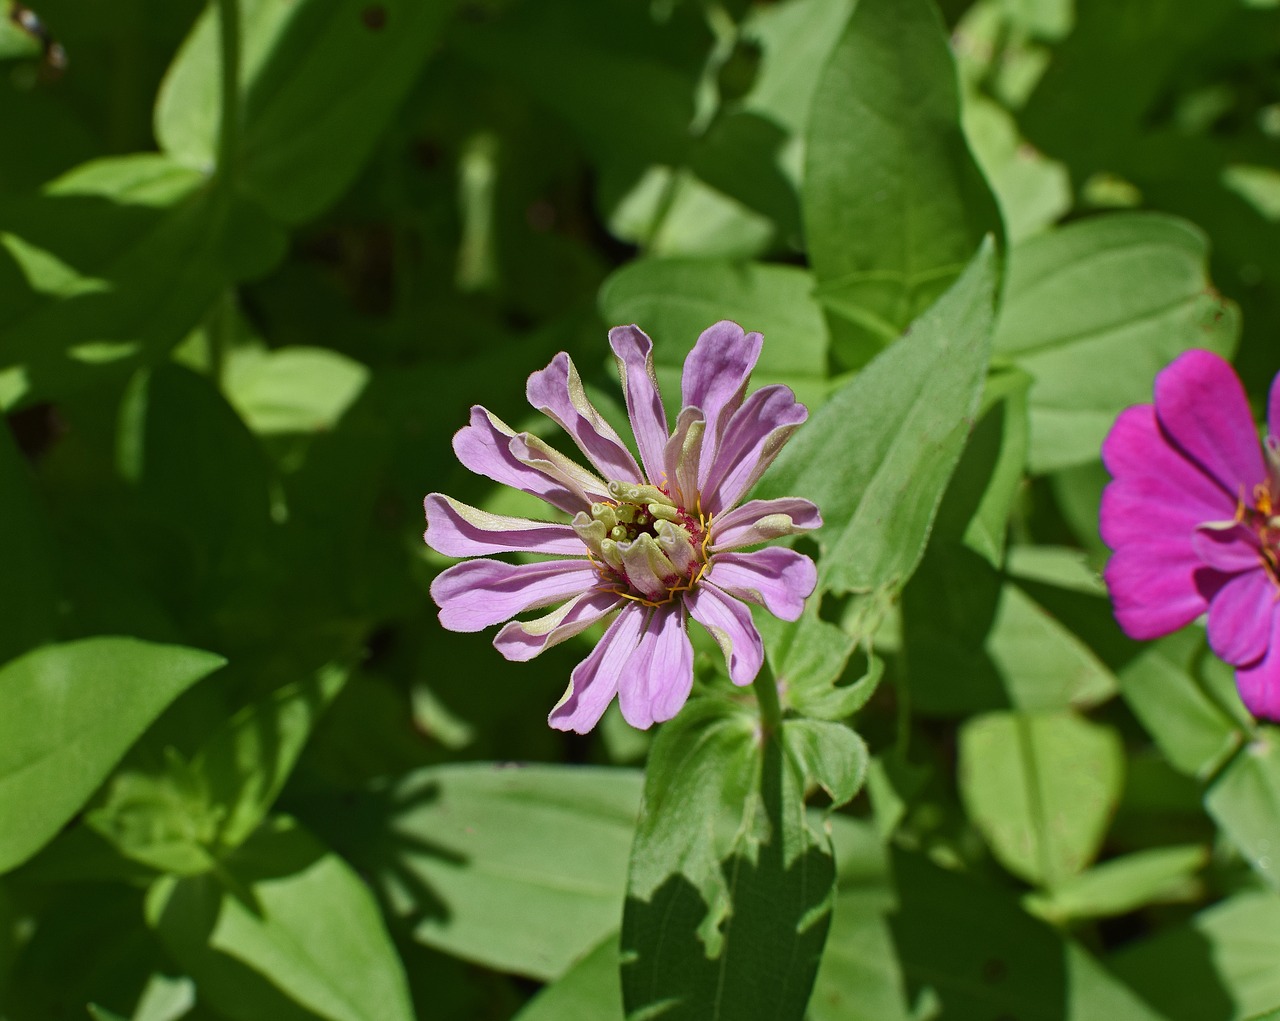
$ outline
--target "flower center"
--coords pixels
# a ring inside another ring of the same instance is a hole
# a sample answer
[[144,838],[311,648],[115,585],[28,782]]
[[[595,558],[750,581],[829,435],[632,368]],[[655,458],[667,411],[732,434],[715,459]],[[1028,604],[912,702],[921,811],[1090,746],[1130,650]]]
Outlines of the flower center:
[[589,513],[579,512],[572,524],[601,573],[602,579],[621,596],[652,606],[664,605],[696,585],[708,567],[709,521],[700,515],[694,516],[659,487],[614,481],[607,484],[611,501],[593,504]]

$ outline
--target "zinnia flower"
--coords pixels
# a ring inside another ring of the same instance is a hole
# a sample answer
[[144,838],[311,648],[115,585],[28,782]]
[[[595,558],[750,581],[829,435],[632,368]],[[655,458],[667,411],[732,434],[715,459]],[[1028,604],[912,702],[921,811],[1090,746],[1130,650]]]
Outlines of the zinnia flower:
[[[493,644],[507,660],[525,661],[614,614],[598,645],[572,672],[568,689],[548,718],[553,728],[587,733],[617,694],[624,719],[641,729],[674,716],[689,697],[693,674],[693,652],[686,628],[690,616],[706,629],[722,649],[734,684],[751,684],[763,663],[763,644],[746,603],[758,604],[784,620],[796,620],[817,581],[812,560],[784,547],[741,552],[769,540],[821,526],[817,507],[803,499],[752,500],[737,506],[808,414],[786,386],[765,386],[746,397],[747,382],[761,349],[763,337],[724,320],[704,331],[684,363],[681,410],[671,432],[655,379],[649,338],[635,325],[609,331],[641,464],[590,402],[571,359],[563,352],[528,379],[527,399],[568,433],[596,472],[584,469],[530,433],[517,433],[481,406],[471,408],[470,423],[454,436],[453,447],[461,463],[475,473],[530,493],[572,518],[566,522],[545,522],[491,514],[437,493],[426,496],[426,544],[444,555],[472,558],[507,552],[546,554],[557,559],[516,565],[492,559],[469,559],[442,572],[430,586],[445,628],[474,632],[505,621]],[[531,620],[508,620],[519,613],[559,604],[557,609]]]
[[1229,364],[1214,353],[1194,349],[1183,354],[1156,376],[1154,404],[1131,407],[1120,415],[1102,447],[1104,464],[1114,477],[1103,493],[1100,517],[1101,535],[1114,552],[1104,573],[1120,626],[1134,639],[1150,639],[1173,632],[1207,611],[1208,644],[1219,657],[1236,667],[1236,682],[1244,703],[1253,715],[1280,721],[1280,375],[1272,385],[1268,412],[1269,434],[1261,445],[1243,388]]

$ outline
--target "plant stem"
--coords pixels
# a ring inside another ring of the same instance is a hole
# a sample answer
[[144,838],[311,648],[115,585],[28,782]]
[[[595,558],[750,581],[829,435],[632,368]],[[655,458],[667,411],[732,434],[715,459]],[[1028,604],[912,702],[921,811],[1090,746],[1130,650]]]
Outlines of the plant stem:
[[766,661],[762,666],[753,683],[754,689],[760,709],[762,729],[766,737],[780,730],[782,721],[782,712],[777,690],[776,680],[770,667]]

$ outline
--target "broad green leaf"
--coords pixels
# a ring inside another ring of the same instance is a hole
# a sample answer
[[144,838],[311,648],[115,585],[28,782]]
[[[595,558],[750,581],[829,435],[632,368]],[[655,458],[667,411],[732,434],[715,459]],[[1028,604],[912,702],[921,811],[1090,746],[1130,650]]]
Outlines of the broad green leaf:
[[841,723],[799,718],[786,721],[782,729],[782,737],[785,749],[796,761],[796,772],[810,781],[820,785],[830,798],[833,808],[846,804],[857,794],[865,781],[869,757],[865,742],[855,731]]
[[1151,385],[1156,372],[1189,347],[1204,348],[1228,356],[1234,351],[1239,330],[1238,310],[1214,290],[1207,276],[1208,244],[1203,234],[1186,222],[1158,214],[1124,213],[1088,219],[1031,239],[1012,248],[1003,302],[996,330],[993,357],[1005,357],[1034,377],[1030,395],[1030,468],[1038,474],[1093,460],[1118,413],[1127,405],[1151,401]]
[[995,263],[992,245],[986,242],[964,274],[938,303],[916,322],[905,339],[887,349],[824,404],[794,436],[756,490],[757,496],[801,495],[818,503],[826,524],[815,536],[822,548],[819,586],[837,592],[855,592],[883,601],[897,595],[920,560],[935,513],[971,428],[985,378],[992,320]]
[[641,775],[631,770],[564,766],[470,763],[421,769],[377,789],[359,803],[353,820],[322,810],[335,841],[363,872],[375,880],[392,914],[405,920],[418,941],[442,951],[498,969],[545,980],[555,979],[619,924],[627,862],[640,794]]
[[225,862],[222,872],[189,879],[161,878],[147,893],[147,919],[170,952],[197,984],[201,997],[234,1021],[271,1017],[291,1021],[316,1015],[333,1021],[413,1021],[414,1015],[402,966],[369,889],[351,867],[290,820],[278,819]]
[[1202,634],[1186,629],[1150,645],[1120,673],[1120,688],[1124,699],[1155,740],[1170,764],[1183,773],[1203,778],[1213,773],[1244,740],[1243,725],[1232,717],[1231,703],[1210,682],[1213,676],[1199,669],[1209,655]]
[[300,346],[283,348],[268,352],[247,348],[236,351],[228,361],[224,377],[224,388],[227,398],[251,430],[259,435],[315,433],[335,428],[344,413],[357,399],[369,380],[370,373],[367,367],[332,350]]
[[[447,1],[386,0],[374,6],[362,0],[241,0],[240,124],[235,171],[236,186],[278,220],[293,224],[314,217],[351,184],[421,68],[453,6]],[[216,166],[220,113],[219,25],[215,5],[209,5],[169,69],[155,107],[155,133],[162,149],[178,163],[207,174]]]
[[617,934],[606,938],[576,963],[560,978],[546,987],[517,1014],[512,1021],[623,1021],[624,1016],[619,977],[619,948]]
[[1208,1018],[1247,1021],[1280,1005],[1280,970],[1275,966],[1280,957],[1280,898],[1271,892],[1245,892],[1206,909],[1189,922],[1175,928],[1169,928],[1120,951],[1110,962],[1115,972],[1169,1021],[1203,1021]]
[[7,820],[0,830],[0,873],[13,868],[34,854],[74,815],[161,711],[187,688],[222,665],[222,658],[200,650],[152,644],[129,638],[93,638],[39,648],[0,668],[0,818]]
[[1153,848],[1114,858],[1065,880],[1049,893],[1031,895],[1026,903],[1029,910],[1057,923],[1070,919],[1122,915],[1153,902],[1173,898],[1184,898],[1196,892],[1191,877],[1209,862],[1208,849],[1197,845]]
[[58,596],[52,558],[52,538],[49,533],[48,517],[35,490],[31,473],[7,426],[0,426],[0,561],[5,565],[0,597],[0,663],[7,661],[19,653],[53,639],[55,633]]
[[971,818],[986,837],[996,857],[1015,875],[1049,889],[1085,868],[1097,854],[1120,795],[1123,777],[1123,749],[1115,731],[1070,714],[992,713],[970,719],[961,728],[959,746],[959,790]]
[[780,382],[791,386],[802,401],[819,402],[827,395],[827,328],[819,307],[811,300],[811,275],[798,267],[712,260],[676,259],[647,259],[626,264],[607,279],[599,292],[600,315],[611,325],[635,323],[655,339],[654,363],[664,392],[678,395],[681,364],[701,332],[721,319],[732,319],[748,331],[762,332],[765,340],[753,382]]
[[892,856],[898,907],[889,919],[900,965],[907,981],[908,1003],[917,1004],[924,995],[940,1017],[973,1018],[1013,1017],[1023,1021],[1096,1021],[1105,1017],[1130,1021],[1160,1021],[1161,1017],[1083,948],[1043,922],[1026,914],[1007,891],[985,886],[963,874],[939,868],[923,856],[899,851]]
[[1224,833],[1240,850],[1256,873],[1274,888],[1280,889],[1280,731],[1265,725],[1239,750],[1213,782],[1205,797],[1205,807]]
[[850,366],[862,365],[879,347],[892,341],[957,279],[984,235],[1001,233],[1000,214],[961,132],[956,74],[943,23],[930,0],[860,0],[817,85],[809,122],[803,210],[810,262],[819,285],[818,297],[831,312],[846,321],[834,336],[837,355]]
[[760,738],[754,716],[707,699],[688,708],[654,740],[646,780],[645,799],[637,832],[622,933],[623,994],[628,1016],[713,1021],[802,1018],[825,942],[835,877],[829,836],[814,833],[806,819],[803,796],[814,751],[805,732],[797,731],[794,746],[785,732]]
[[282,252],[282,239],[209,190],[201,174],[154,153],[95,160],[49,183],[37,197],[11,198],[0,205],[0,328],[6,341],[0,365],[0,407],[61,395],[89,384],[109,368],[121,373],[162,356],[197,324],[227,281],[270,268]]

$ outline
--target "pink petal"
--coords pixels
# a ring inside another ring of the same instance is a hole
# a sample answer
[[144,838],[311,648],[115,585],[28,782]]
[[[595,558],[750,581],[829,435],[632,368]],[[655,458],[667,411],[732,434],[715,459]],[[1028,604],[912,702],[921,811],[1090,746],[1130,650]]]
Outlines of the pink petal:
[[720,439],[728,420],[740,407],[753,369],[758,359],[763,343],[762,335],[754,332],[748,334],[736,323],[724,319],[703,331],[684,363],[682,378],[682,407],[699,407],[707,424],[699,470],[699,482],[704,483],[715,457]]
[[1248,664],[1258,659],[1265,652],[1271,628],[1271,618],[1276,596],[1275,587],[1259,563],[1258,568],[1231,577],[1210,599],[1208,611],[1208,637],[1211,648],[1223,660],[1234,665]]
[[555,729],[588,733],[599,720],[617,692],[628,663],[631,659],[643,630],[647,613],[645,608],[633,603],[625,607],[609,627],[589,656],[574,668],[566,693],[549,714],[548,723]]
[[1223,506],[1216,508],[1217,517],[1205,517],[1205,508],[1158,498],[1154,499],[1144,491],[1143,480],[1122,479],[1111,482],[1104,488],[1099,512],[1100,532],[1105,543],[1112,549],[1118,549],[1131,542],[1142,542],[1157,539],[1190,544],[1197,528],[1207,523],[1230,520],[1234,512],[1226,513]]
[[664,479],[669,488],[669,493],[676,502],[692,510],[699,507],[698,461],[706,427],[698,408],[686,407],[679,414],[676,427],[665,448],[663,457],[665,466]]
[[702,509],[716,515],[732,506],[755,484],[792,434],[807,419],[807,409],[796,401],[789,387],[775,385],[763,387],[752,394],[728,423],[714,461],[702,489]]
[[1273,437],[1280,438],[1280,373],[1276,374],[1270,388],[1268,406],[1268,434]]
[[1257,568],[1262,565],[1262,554],[1256,537],[1245,525],[1237,525],[1227,529],[1213,528],[1199,528],[1192,535],[1192,548],[1203,563],[1219,571],[1232,574]]
[[440,622],[446,629],[457,632],[479,631],[529,610],[548,606],[584,592],[599,582],[599,570],[588,560],[557,561],[515,565],[489,559],[476,559],[454,565],[436,577],[431,586],[431,595],[440,607]]
[[1184,353],[1157,375],[1155,382],[1155,406],[1160,425],[1180,448],[1223,487],[1233,500],[1241,493],[1250,494],[1254,486],[1266,478],[1257,432],[1243,387],[1230,364],[1216,354],[1201,350],[1191,350]]
[[652,354],[652,340],[635,325],[614,327],[609,333],[609,340],[617,362],[629,418],[637,443],[645,473],[650,482],[660,482],[664,468],[664,450],[668,437],[667,419],[654,372]]
[[781,498],[770,500],[752,500],[715,518],[712,525],[712,551],[717,552],[759,544],[779,537],[806,532],[821,527],[822,519],[817,507],[809,501],[798,498]]
[[579,634],[625,602],[616,593],[599,589],[593,589],[540,618],[530,621],[512,621],[504,626],[494,638],[493,645],[508,661],[523,662],[532,659],[547,649]]
[[682,604],[677,602],[655,609],[625,670],[626,675],[619,687],[619,703],[624,719],[637,729],[646,729],[654,723],[672,719],[685,703],[691,690],[693,677],[693,649],[687,633],[686,612]]
[[731,682],[740,686],[752,683],[763,662],[763,642],[752,621],[750,611],[745,604],[721,592],[713,586],[701,585],[693,591],[687,601],[689,612],[708,632],[720,647],[727,661]]
[[[591,502],[580,487],[557,472],[544,470],[516,457],[511,448],[512,440],[518,435],[510,427],[482,407],[472,406],[469,425],[458,431],[453,438],[453,449],[461,464],[473,472],[535,496],[568,513],[588,508]],[[605,491],[602,482],[597,491]]]
[[1280,613],[1274,598],[1270,604],[1271,624],[1266,654],[1254,664],[1236,669],[1236,684],[1243,702],[1254,717],[1280,723]]
[[580,376],[568,355],[561,351],[546,368],[530,375],[527,386],[527,396],[531,405],[548,416],[563,428],[607,481],[643,482],[634,459],[616,432],[592,405],[585,392]]
[[706,580],[736,599],[764,607],[776,617],[789,621],[796,621],[803,611],[805,600],[815,590],[817,577],[816,567],[811,559],[785,547],[773,547],[749,553],[716,554]]
[[448,556],[467,557],[503,552],[525,551],[556,555],[582,556],[586,553],[583,544],[569,524],[550,523],[488,513],[441,494],[431,493],[425,499],[427,528],[423,538],[431,549]]
[[1117,621],[1130,638],[1147,640],[1172,633],[1193,620],[1206,610],[1207,603],[1197,586],[1195,576],[1198,570],[1204,570],[1187,541],[1181,545],[1170,544],[1128,545],[1116,550],[1104,570],[1104,578],[1110,592]]

